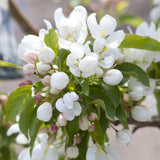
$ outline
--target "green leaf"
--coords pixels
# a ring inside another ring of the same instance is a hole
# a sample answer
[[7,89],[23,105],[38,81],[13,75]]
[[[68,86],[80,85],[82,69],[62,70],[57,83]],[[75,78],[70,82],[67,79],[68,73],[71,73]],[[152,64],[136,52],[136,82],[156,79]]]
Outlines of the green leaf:
[[105,111],[108,115],[109,116],[113,119],[114,119],[115,113],[116,110],[114,105],[113,104],[112,100],[106,93],[103,89],[98,88],[95,86],[91,86],[90,88],[89,97],[93,99],[93,100],[97,100],[97,99],[99,100],[95,103],[99,103],[99,104]]
[[58,56],[60,61],[59,62],[59,66],[60,70],[64,71],[66,67],[66,62],[65,64],[66,59],[70,52],[70,51],[63,49],[59,49],[59,53]]
[[41,91],[43,91],[41,90],[45,87],[42,83],[42,81],[40,81],[34,84],[34,90],[35,94],[36,94]]
[[31,116],[33,112],[34,106],[36,102],[37,101],[33,98],[31,98],[28,102],[24,110],[22,111],[21,116],[19,122],[19,126],[21,131],[26,137],[27,139],[28,137],[28,132],[29,134],[28,130],[29,132],[30,120]]
[[115,68],[121,71],[124,75],[125,77],[125,75],[128,76],[132,76],[138,79],[143,85],[148,86],[149,86],[149,81],[146,74],[141,68],[134,64],[128,62],[124,62],[126,63],[123,63],[119,65],[118,64]]
[[3,67],[9,67],[18,69],[22,69],[22,67],[8,62],[2,61],[0,59],[0,66]]
[[152,63],[148,69],[147,70],[147,75],[151,78],[155,79],[159,79],[160,75],[160,62],[157,63],[153,62]]
[[155,89],[154,93],[157,101],[157,108],[159,119],[160,122],[160,90],[159,89]]
[[58,56],[58,37],[56,32],[52,29],[50,29],[48,34],[45,35],[45,44],[49,47],[55,52],[56,56]]
[[74,120],[70,121],[67,122],[66,129],[68,136],[68,140],[66,144],[67,147],[69,147],[73,145],[74,139],[74,134],[77,133],[78,129],[79,131],[79,117],[76,117]]
[[31,97],[31,93],[32,93],[31,89],[32,85],[26,85],[28,86],[23,86],[17,89],[11,93],[7,102],[6,107],[6,121],[11,120],[12,118],[16,118],[14,117],[23,110],[26,106],[28,101]]
[[81,80],[80,86],[81,84],[82,91],[84,95],[88,96],[89,94],[89,86],[87,80],[83,80],[82,82]]
[[134,27],[138,27],[144,20],[141,18],[134,15],[128,14],[126,15],[124,15],[119,18],[119,24],[127,24]]
[[102,85],[105,90],[107,95],[111,98],[113,102],[116,107],[119,105],[121,97],[121,93],[118,87],[116,86],[111,86],[103,83]]
[[137,35],[130,34],[126,34],[125,38],[121,44],[120,44],[119,48],[132,48],[141,49],[153,51],[160,51],[160,42],[156,41],[156,40],[145,36],[145,37]]

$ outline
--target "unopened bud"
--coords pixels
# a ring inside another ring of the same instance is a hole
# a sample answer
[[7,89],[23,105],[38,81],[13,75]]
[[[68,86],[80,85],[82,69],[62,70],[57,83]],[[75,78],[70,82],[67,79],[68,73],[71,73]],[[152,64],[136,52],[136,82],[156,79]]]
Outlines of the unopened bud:
[[51,88],[50,91],[52,94],[57,95],[62,91],[56,88]]
[[25,76],[32,76],[30,75],[34,74],[35,68],[34,64],[28,63],[29,64],[25,64],[23,67],[23,72]]
[[40,103],[41,102],[43,98],[42,95],[38,94],[37,93],[34,97],[36,100],[36,105]]
[[62,115],[64,114],[60,114],[57,119],[57,121],[56,125],[59,126],[66,126],[67,122],[67,119]]
[[86,131],[84,130],[88,130],[89,125],[89,122],[87,116],[86,114],[86,116],[82,116],[79,122],[79,126],[81,130]]
[[46,74],[51,68],[50,65],[42,63],[43,62],[39,62],[35,65],[37,66],[37,71],[42,75]]
[[42,83],[46,86],[50,86],[50,84],[51,76],[47,75],[42,79]]
[[51,133],[56,133],[58,129],[58,128],[55,124],[55,123],[52,125],[50,125],[49,130]]
[[56,135],[54,134],[53,134],[49,136],[48,139],[48,144],[50,145],[54,144],[52,143],[55,142],[56,138]]
[[94,121],[98,119],[98,115],[95,113],[94,112],[90,113],[90,115],[88,117],[88,118],[90,121]]
[[38,53],[34,50],[28,50],[30,51],[26,51],[24,54],[24,58],[27,62],[34,63],[38,55]]
[[29,80],[27,80],[18,84],[19,87],[27,85],[31,85],[33,83]]
[[82,140],[81,136],[78,134],[74,136],[74,144],[80,144]]
[[1,101],[3,106],[5,106],[8,99],[8,96],[6,95],[0,95],[0,101]]
[[96,127],[95,123],[91,123],[89,126],[88,131],[91,132],[95,131]]
[[77,158],[79,154],[79,150],[77,146],[75,145],[72,146],[67,148],[67,156],[70,158]]

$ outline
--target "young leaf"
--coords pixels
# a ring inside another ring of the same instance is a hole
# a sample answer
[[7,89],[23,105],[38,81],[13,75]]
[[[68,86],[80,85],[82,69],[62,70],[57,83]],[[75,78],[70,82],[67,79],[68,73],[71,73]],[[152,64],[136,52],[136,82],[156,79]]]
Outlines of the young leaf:
[[145,36],[145,37],[137,35],[130,34],[126,34],[126,37],[125,38],[119,47],[120,48],[132,48],[141,49],[153,51],[160,51],[160,42],[156,41],[156,40]]
[[[115,113],[116,110],[114,105],[113,104],[112,99],[108,96],[104,90],[96,87],[97,86],[94,86],[90,87],[89,97],[93,99],[94,100],[98,100],[96,99],[101,100],[97,102],[99,103],[100,101],[100,106],[102,106],[102,107],[108,115],[109,116],[113,119],[114,119]],[[103,108],[103,103],[105,104]]]
[[22,67],[8,62],[2,61],[0,59],[0,66],[3,67],[9,67],[18,69],[22,69]]
[[28,86],[23,86],[17,89],[11,93],[7,102],[6,107],[6,121],[11,120],[13,118],[25,108],[29,99],[31,98],[31,93],[32,93],[31,89],[32,85],[26,85]]
[[45,44],[52,49],[53,49],[54,53],[55,51],[56,57],[58,54],[58,37],[56,32],[52,29],[50,29],[48,34],[45,35]]
[[128,76],[132,76],[138,79],[143,85],[148,86],[149,86],[149,81],[146,74],[141,68],[134,64],[127,62],[120,64],[115,67],[117,69],[121,71],[124,75]]
[[84,95],[88,96],[89,92],[89,86],[87,81],[86,80],[82,80],[84,81],[81,81],[80,86],[81,84],[82,91]]
[[36,104],[36,100],[33,98],[31,98],[28,102],[24,110],[22,111],[21,116],[19,122],[19,126],[22,133],[28,138],[28,134],[30,123],[30,118],[32,114],[34,108],[35,102]]
[[33,87],[34,87],[34,91],[36,95],[39,91],[40,91],[45,87],[40,80],[39,82],[35,83]]

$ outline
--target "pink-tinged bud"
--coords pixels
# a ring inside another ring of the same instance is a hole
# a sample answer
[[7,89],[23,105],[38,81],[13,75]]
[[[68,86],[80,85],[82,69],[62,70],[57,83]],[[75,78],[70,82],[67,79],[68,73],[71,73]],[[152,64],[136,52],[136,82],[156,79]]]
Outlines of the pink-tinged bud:
[[95,131],[96,127],[97,126],[93,123],[92,122],[89,126],[88,131],[91,132]]
[[72,146],[67,148],[67,156],[70,158],[77,158],[79,154],[79,150],[77,146],[75,145]]
[[74,144],[80,144],[82,140],[81,136],[78,134],[74,136]]
[[62,91],[56,88],[51,88],[50,90],[51,94],[57,95]]
[[58,129],[58,128],[55,124],[55,123],[52,125],[50,125],[49,130],[51,133],[56,133]]
[[35,68],[34,64],[28,63],[27,65],[26,63],[23,67],[23,72],[25,76],[32,76],[30,75],[34,74],[35,70]]
[[43,62],[39,62],[35,65],[37,66],[37,71],[42,75],[46,74],[51,68],[50,65],[42,63]]
[[52,143],[55,142],[56,138],[56,135],[54,134],[53,134],[49,136],[48,139],[48,144],[50,145],[54,144]]
[[95,113],[94,112],[90,113],[90,115],[88,117],[88,118],[90,121],[94,121],[98,119],[98,115]]
[[41,102],[43,98],[42,95],[38,94],[37,93],[34,97],[36,100],[36,105],[40,103]]
[[50,84],[51,76],[47,75],[42,79],[42,83],[46,86],[50,86]]
[[8,96],[6,95],[0,95],[0,101],[1,101],[3,106],[5,106],[8,99]]
[[66,126],[67,122],[67,119],[62,115],[64,114],[59,114],[59,116],[58,116],[56,125],[59,126]]
[[18,84],[19,87],[27,85],[29,85],[34,84],[29,80],[27,80]]
[[24,54],[24,58],[27,62],[34,63],[38,55],[38,53],[34,50],[29,50],[31,51],[26,51]]
[[88,122],[87,114],[86,116],[82,116],[79,122],[79,128],[84,131],[87,130],[88,130],[89,124],[89,120]]

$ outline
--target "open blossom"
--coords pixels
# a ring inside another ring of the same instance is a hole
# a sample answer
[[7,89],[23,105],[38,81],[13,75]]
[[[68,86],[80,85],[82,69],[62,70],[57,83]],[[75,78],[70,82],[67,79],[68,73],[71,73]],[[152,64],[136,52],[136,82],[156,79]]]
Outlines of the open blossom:
[[68,120],[71,121],[73,120],[75,116],[79,116],[81,114],[82,108],[79,102],[76,101],[80,98],[79,97],[75,92],[68,92],[62,97],[64,98],[60,98],[57,100],[55,105],[57,110],[60,112],[62,112],[64,117]]
[[52,105],[50,103],[46,102],[42,104],[38,107],[37,112],[37,118],[42,121],[47,122],[51,119],[52,115]]
[[118,131],[116,135],[116,138],[117,142],[124,144],[126,144],[130,143],[132,134],[131,135],[131,131],[127,129],[123,129],[123,130]]
[[78,6],[74,8],[74,9],[67,18],[63,15],[62,10],[62,8],[57,8],[54,14],[54,18],[57,29],[58,36],[59,40],[59,46],[62,48],[69,49],[71,44],[74,42],[83,43],[84,43],[85,40],[87,35],[87,31],[86,20],[87,12],[85,8],[81,6]]
[[150,113],[145,107],[135,106],[132,110],[131,112],[132,118],[136,120],[137,121],[144,122],[150,120],[151,120],[151,114]]
[[68,84],[69,82],[69,78],[67,74],[63,72],[56,72],[58,73],[53,73],[51,77],[50,83],[52,88],[57,88],[55,89],[61,90],[65,88]]

